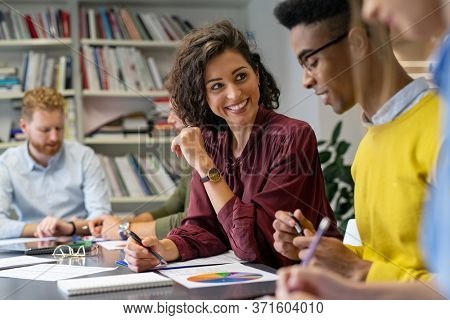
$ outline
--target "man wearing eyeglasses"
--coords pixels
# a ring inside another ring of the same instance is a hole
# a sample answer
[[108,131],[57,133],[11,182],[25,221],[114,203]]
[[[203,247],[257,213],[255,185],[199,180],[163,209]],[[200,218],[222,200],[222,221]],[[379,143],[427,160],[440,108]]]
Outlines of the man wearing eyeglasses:
[[[337,114],[342,114],[358,103],[363,111],[362,120],[368,131],[359,146],[352,168],[352,173],[355,183],[355,217],[363,245],[358,247],[344,246],[339,240],[324,237],[317,248],[311,264],[339,273],[346,277],[362,281],[410,280],[430,278],[420,254],[418,243],[418,233],[427,186],[430,182],[433,168],[438,150],[439,120],[438,97],[430,89],[425,79],[412,80],[396,60],[389,39],[388,31],[378,25],[368,26],[362,22],[358,0],[286,0],[276,7],[275,14],[281,24],[290,30],[291,45],[303,70],[303,85],[320,97],[324,105],[330,105]],[[303,259],[315,231],[298,209],[294,214],[306,230],[304,236],[296,236],[293,220],[287,212],[277,211],[274,226],[275,249],[291,259]],[[352,18],[352,5],[356,5]]]

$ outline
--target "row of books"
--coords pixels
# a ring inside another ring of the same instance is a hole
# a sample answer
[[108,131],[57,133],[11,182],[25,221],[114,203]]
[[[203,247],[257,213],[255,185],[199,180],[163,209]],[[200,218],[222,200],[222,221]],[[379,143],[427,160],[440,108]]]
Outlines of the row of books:
[[4,40],[15,39],[26,39],[49,38],[53,38],[70,37],[70,15],[67,11],[50,7],[44,11],[35,13],[23,14],[16,10],[0,10],[0,39]]
[[67,90],[72,88],[72,58],[70,55],[57,57],[48,57],[46,53],[41,53],[30,51],[24,54],[22,69],[22,90],[24,91],[39,87],[52,87],[59,91]]
[[81,59],[82,79],[83,89],[121,91],[138,91],[163,90],[163,80],[154,58],[150,56],[146,57],[137,49],[133,47],[97,47],[84,45],[82,49],[83,58]]
[[160,15],[150,12],[145,13],[137,12],[133,12],[126,8],[122,8],[114,7],[110,8],[100,7],[96,9],[92,8],[88,9],[83,7],[80,10],[80,33],[82,38],[99,39],[151,40],[170,41],[174,41],[182,39],[186,33],[193,29],[192,25],[188,20],[183,19],[176,15]]
[[15,67],[9,67],[5,64],[1,64],[0,69],[0,92],[21,92],[20,77],[19,79],[18,73],[18,69]]
[[153,155],[148,155],[141,157],[132,154],[128,154],[121,156],[112,157],[100,154],[98,154],[100,160],[105,171],[111,195],[117,197],[131,196],[132,197],[139,197],[151,195],[163,195],[168,196],[172,194],[176,187],[176,183],[166,170],[160,159]]

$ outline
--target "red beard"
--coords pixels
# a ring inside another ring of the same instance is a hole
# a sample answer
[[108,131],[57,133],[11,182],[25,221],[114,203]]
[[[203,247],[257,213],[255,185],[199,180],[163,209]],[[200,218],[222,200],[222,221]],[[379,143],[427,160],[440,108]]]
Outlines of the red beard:
[[60,149],[62,145],[62,141],[59,141],[52,145],[45,144],[41,144],[34,142],[36,141],[29,140],[30,143],[36,151],[40,153],[48,156],[52,156],[56,154]]

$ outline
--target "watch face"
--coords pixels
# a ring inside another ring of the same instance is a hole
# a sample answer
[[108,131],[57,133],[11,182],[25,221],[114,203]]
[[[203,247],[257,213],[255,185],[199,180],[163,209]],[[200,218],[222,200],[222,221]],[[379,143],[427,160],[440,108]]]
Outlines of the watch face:
[[216,168],[211,168],[208,172],[208,176],[211,182],[218,182],[221,178],[221,176],[220,171]]

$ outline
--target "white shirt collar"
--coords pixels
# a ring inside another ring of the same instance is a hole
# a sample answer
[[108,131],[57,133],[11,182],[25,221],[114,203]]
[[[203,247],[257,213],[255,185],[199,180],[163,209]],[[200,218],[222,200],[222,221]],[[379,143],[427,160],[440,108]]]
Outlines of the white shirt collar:
[[367,127],[381,125],[390,122],[408,110],[416,104],[430,88],[428,83],[425,78],[421,77],[421,78],[416,79],[404,87],[393,96],[378,110],[374,116],[370,120],[363,112],[362,119],[363,125]]

